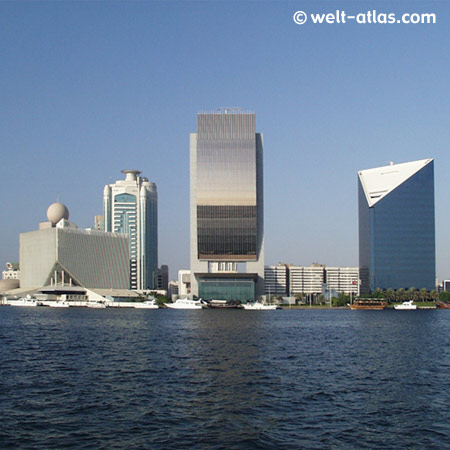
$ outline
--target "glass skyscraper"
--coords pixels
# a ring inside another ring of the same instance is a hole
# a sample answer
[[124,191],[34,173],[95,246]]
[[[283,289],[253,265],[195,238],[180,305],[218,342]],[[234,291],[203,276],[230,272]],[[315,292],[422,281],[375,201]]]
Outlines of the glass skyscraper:
[[[214,112],[197,114],[197,133],[191,135],[191,256],[192,294],[205,298],[234,299],[245,301],[253,300],[256,296],[264,294],[263,197],[263,148],[262,135],[255,132],[255,114],[233,109],[225,109]],[[237,272],[238,263],[246,263],[246,273]]]
[[140,176],[141,171],[131,170],[122,170],[127,179],[118,181],[114,184],[106,185],[104,189],[104,215],[105,231],[128,234],[130,238],[130,288],[140,290],[157,289],[158,240],[157,221],[157,189],[155,184]]
[[377,288],[407,289],[413,287],[419,289],[424,288],[431,290],[435,288],[435,217],[434,194],[434,163],[432,159],[417,161],[365,170],[358,172],[359,222],[359,261],[362,293],[373,291]]

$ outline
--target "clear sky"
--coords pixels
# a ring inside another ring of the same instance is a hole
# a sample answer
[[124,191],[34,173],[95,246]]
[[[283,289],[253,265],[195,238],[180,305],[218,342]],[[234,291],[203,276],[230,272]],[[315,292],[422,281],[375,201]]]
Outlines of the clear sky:
[[[159,195],[159,264],[169,264],[171,280],[180,268],[189,268],[189,132],[196,132],[196,113],[232,105],[256,112],[257,131],[264,133],[265,233],[266,265],[281,262],[358,266],[357,170],[395,163],[435,157],[437,273],[440,279],[450,278],[449,185],[450,152],[450,4],[446,1],[334,1],[330,2],[222,1],[160,1],[0,2],[0,141],[1,231],[0,264],[19,259],[19,233],[37,229],[38,222],[46,220],[46,208],[58,198],[69,207],[71,220],[81,227],[92,227],[95,214],[101,214],[103,185],[122,178],[121,169],[137,169],[157,184]],[[437,24],[312,24],[296,25],[291,17],[298,9],[308,13],[334,12],[338,9],[351,15],[371,11],[400,14],[430,12],[436,14]]]

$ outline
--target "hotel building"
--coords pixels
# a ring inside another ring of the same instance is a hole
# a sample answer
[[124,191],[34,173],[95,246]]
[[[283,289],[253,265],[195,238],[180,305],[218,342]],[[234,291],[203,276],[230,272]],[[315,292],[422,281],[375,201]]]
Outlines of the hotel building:
[[133,170],[122,170],[126,176],[125,180],[120,180],[113,184],[106,185],[104,189],[104,228],[106,232],[124,233],[130,236],[129,251],[130,277],[130,288],[137,290],[157,289],[158,279],[158,241],[157,218],[157,189],[155,183],[149,182],[148,179],[140,176],[141,171]]

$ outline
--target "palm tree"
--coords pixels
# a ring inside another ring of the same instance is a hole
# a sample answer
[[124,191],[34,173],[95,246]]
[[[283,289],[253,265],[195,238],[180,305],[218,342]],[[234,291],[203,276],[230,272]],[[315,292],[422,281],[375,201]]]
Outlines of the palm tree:
[[401,302],[405,301],[406,295],[405,289],[401,288],[396,291],[396,301]]
[[385,294],[385,298],[390,302],[394,301],[395,297],[395,291],[391,288],[390,288],[386,290]]
[[429,298],[429,293],[427,289],[426,288],[422,288],[420,291],[419,296],[422,302],[424,302],[428,300]]
[[382,290],[380,288],[376,288],[374,292],[373,293],[373,298],[382,298],[383,294]]
[[408,300],[414,301],[417,300],[417,291],[415,287],[412,287],[408,289],[407,294]]

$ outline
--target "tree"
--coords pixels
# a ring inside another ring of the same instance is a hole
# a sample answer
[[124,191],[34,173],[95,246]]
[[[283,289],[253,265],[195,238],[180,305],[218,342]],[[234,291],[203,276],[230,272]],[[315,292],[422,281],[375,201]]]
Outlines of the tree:
[[418,300],[418,297],[417,290],[415,287],[411,287],[407,292],[407,299],[410,300],[414,301]]
[[428,290],[426,288],[422,288],[419,293],[419,297],[423,302],[428,301],[430,297],[429,294]]
[[395,292],[395,300],[398,302],[404,302],[406,299],[406,293],[405,289],[401,288]]
[[159,294],[158,293],[155,297],[156,303],[158,306],[162,306],[165,303],[172,303],[171,299],[169,297]]
[[372,295],[373,298],[383,298],[383,293],[381,289],[380,288],[376,288]]
[[332,304],[334,307],[345,306],[349,303],[350,299],[351,298],[344,293],[342,291],[338,296],[337,298],[333,298],[332,300]]
[[392,288],[388,288],[385,293],[385,298],[389,301],[387,302],[391,302],[395,300],[395,292]]
[[448,303],[450,303],[450,292],[446,291],[441,291],[439,295],[441,301]]

